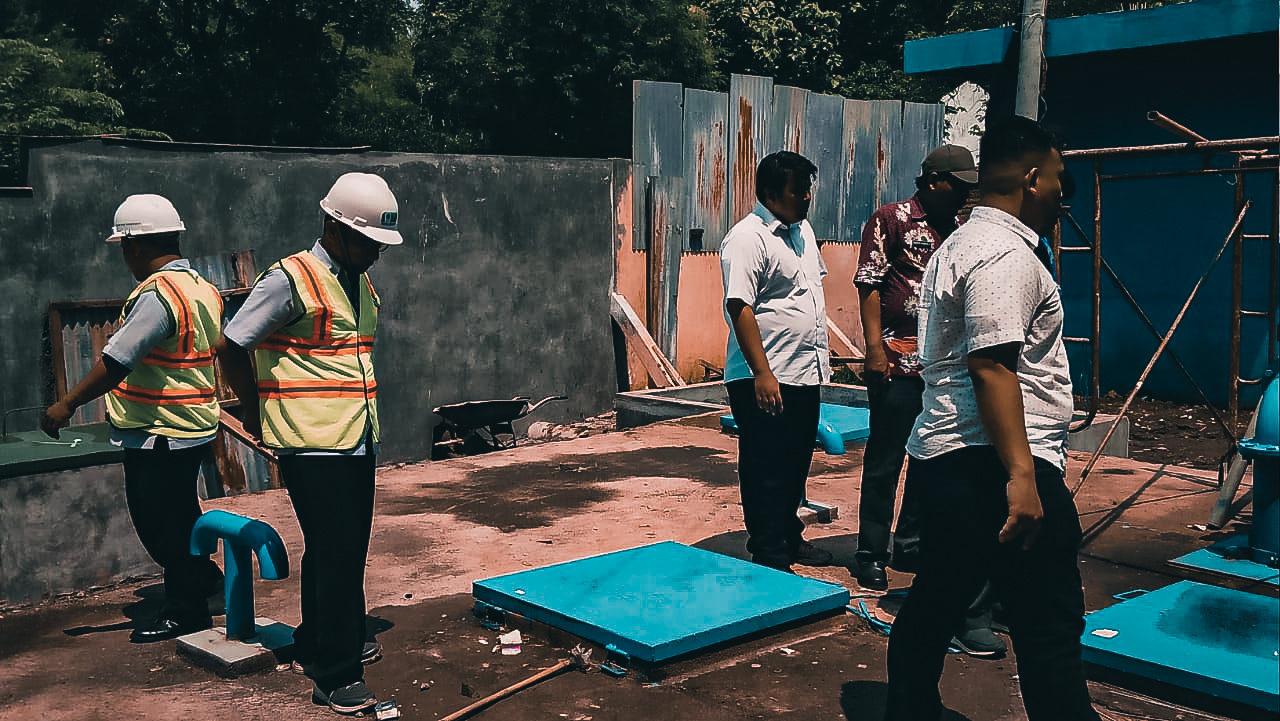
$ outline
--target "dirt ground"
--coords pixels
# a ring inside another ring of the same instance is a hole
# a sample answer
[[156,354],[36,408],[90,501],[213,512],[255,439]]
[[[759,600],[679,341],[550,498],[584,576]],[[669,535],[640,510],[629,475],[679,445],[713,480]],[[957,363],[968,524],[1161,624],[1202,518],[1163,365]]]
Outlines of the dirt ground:
[[[406,719],[438,720],[565,657],[564,645],[544,631],[530,631],[519,655],[493,653],[496,634],[472,615],[472,581],[669,539],[742,559],[744,551],[741,512],[737,505],[735,440],[719,432],[714,418],[696,418],[606,434],[607,420],[542,430],[567,440],[551,443],[522,442],[510,451],[429,463],[379,467],[377,513],[365,583],[372,631],[385,650],[384,659],[368,668],[367,679],[381,698],[397,701]],[[155,579],[137,579],[24,608],[0,610],[0,719],[336,719],[334,714],[309,702],[309,683],[282,663],[236,678],[220,678],[176,654],[173,642],[138,646],[126,641],[132,624],[157,612],[162,591]],[[884,711],[886,637],[852,612],[720,649],[665,668],[662,677],[616,679],[599,671],[563,673],[478,713],[476,721],[744,721],[752,719],[879,721]],[[1159,588],[1182,578],[1166,561],[1215,540],[1201,527],[1217,493],[1213,472],[1104,457],[1077,496],[1082,524],[1089,529],[1079,557],[1089,611],[1112,605],[1118,592]],[[889,593],[868,593],[851,579],[862,449],[852,446],[844,456],[816,455],[809,479],[810,498],[841,509],[838,519],[810,526],[807,536],[837,559],[830,567],[797,569],[801,574],[846,587],[879,621],[891,622],[911,576],[891,570]],[[951,721],[1023,721],[1015,654],[994,661],[949,655],[942,683]],[[1247,709],[1168,695],[1169,689],[1144,689],[1123,679],[1095,679],[1089,686],[1096,705],[1109,721],[1211,721],[1267,717]],[[294,554],[303,544],[284,491],[219,499],[206,505],[270,523]],[[254,584],[257,614],[291,625],[298,623],[298,579],[294,575],[279,582]],[[1077,479],[1087,456],[1073,452],[1067,477]]]
[[[1138,396],[1132,403],[1125,415],[1130,421],[1130,457],[1140,461],[1207,470],[1217,470],[1222,457],[1231,447],[1231,441],[1218,421],[1217,416],[1229,421],[1225,408],[1217,410],[1217,414],[1208,406],[1161,401]],[[1101,398],[1099,413],[1117,415],[1124,403],[1124,396],[1113,391]],[[1248,424],[1249,413],[1242,409],[1236,433],[1237,438],[1242,438]],[[1087,408],[1087,399],[1077,398],[1077,408]]]

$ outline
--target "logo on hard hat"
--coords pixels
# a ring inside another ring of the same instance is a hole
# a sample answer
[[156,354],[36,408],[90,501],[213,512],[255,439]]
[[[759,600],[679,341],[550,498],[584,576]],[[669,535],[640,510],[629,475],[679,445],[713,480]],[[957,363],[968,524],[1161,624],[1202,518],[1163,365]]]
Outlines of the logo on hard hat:
[[396,229],[397,225],[397,219],[398,215],[397,211],[386,211],[382,213],[380,225],[384,228],[392,229]]

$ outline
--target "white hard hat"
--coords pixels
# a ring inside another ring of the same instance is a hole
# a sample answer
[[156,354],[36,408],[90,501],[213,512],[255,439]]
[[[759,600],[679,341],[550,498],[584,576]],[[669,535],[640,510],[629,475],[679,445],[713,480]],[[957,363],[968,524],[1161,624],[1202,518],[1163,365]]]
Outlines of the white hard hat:
[[319,206],[330,216],[377,242],[387,245],[398,245],[403,243],[403,239],[397,229],[398,205],[396,198],[385,181],[377,175],[365,173],[348,173],[339,177]]
[[170,201],[162,196],[153,194],[130,195],[115,211],[113,226],[113,234],[107,238],[107,242],[118,242],[124,237],[184,231],[185,227],[178,213]]

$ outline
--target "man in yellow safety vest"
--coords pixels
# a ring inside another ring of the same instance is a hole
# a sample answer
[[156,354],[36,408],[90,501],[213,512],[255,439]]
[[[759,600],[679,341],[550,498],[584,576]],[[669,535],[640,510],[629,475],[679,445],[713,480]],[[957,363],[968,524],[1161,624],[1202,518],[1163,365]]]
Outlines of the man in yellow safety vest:
[[[309,249],[284,258],[259,277],[240,311],[227,325],[215,348],[226,379],[243,403],[245,428],[278,454],[281,472],[303,534],[305,549],[301,565],[301,623],[294,633],[295,667],[313,680],[312,701],[348,715],[374,707],[377,700],[364,684],[362,664],[378,659],[378,645],[366,642],[364,575],[373,515],[375,455],[379,434],[373,348],[380,301],[365,273],[386,247],[403,243],[397,228],[398,202],[384,180],[375,174],[347,173],[338,179],[320,205],[325,214],[322,237]],[[249,354],[255,352],[256,374]]]
[[217,289],[202,278],[180,254],[178,239],[185,226],[170,201],[156,194],[130,195],[117,209],[109,242],[118,242],[127,265],[139,284],[125,301],[120,329],[110,338],[99,361],[71,391],[44,412],[42,430],[56,439],[78,407],[106,394],[112,444],[123,447],[127,505],[138,537],[152,558],[163,568],[166,601],[156,619],[133,630],[130,639],[138,643],[166,640],[211,627],[210,599],[221,593],[222,573],[209,557],[189,555],[190,534],[201,510],[195,488],[201,463],[218,428],[219,407],[216,399],[212,346],[221,331],[222,301]]

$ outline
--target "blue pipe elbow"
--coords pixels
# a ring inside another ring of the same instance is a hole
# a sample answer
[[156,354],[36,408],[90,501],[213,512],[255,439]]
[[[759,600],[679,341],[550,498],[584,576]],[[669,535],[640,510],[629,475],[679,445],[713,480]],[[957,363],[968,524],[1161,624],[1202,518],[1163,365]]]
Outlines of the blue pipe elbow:
[[229,543],[251,549],[257,557],[261,578],[268,580],[280,580],[288,577],[289,571],[288,557],[284,543],[276,531],[266,523],[220,510],[211,510],[203,514],[197,521],[192,531],[190,552],[194,555],[212,554],[217,551],[218,540],[225,538]]
[[845,443],[842,434],[830,424],[820,423],[818,430],[818,440],[826,454],[830,455],[843,455],[845,452]]

